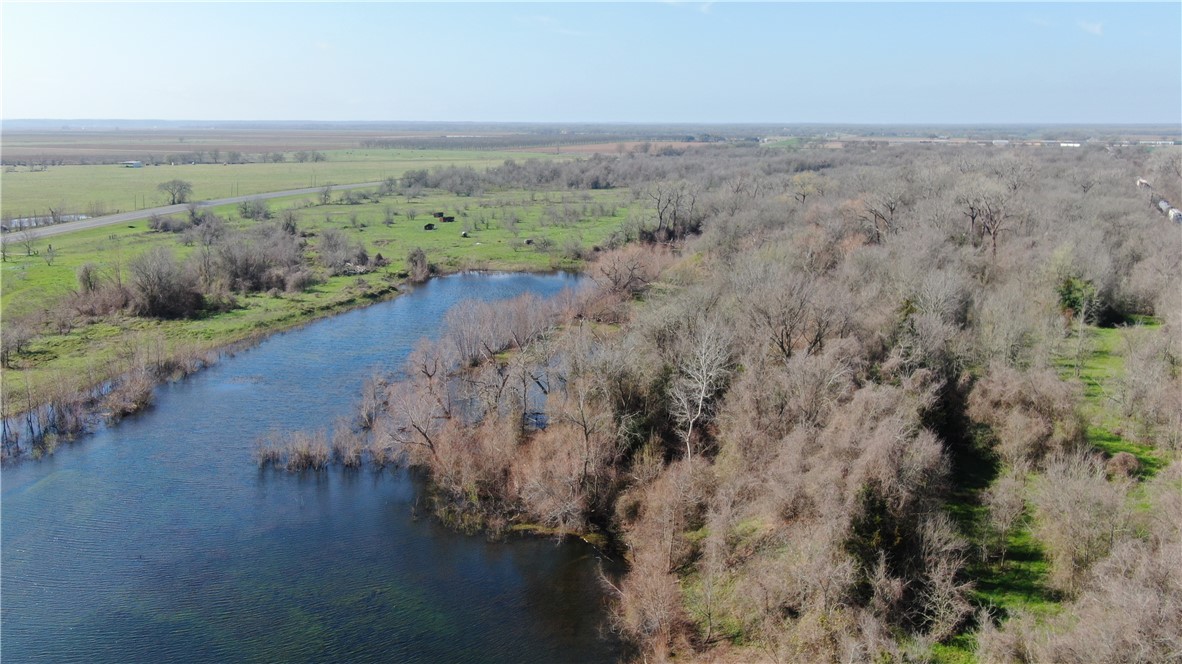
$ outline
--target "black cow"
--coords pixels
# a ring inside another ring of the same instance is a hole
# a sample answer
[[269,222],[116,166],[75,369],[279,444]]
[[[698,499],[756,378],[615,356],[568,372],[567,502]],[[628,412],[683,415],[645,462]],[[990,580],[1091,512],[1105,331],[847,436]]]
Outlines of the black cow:
[[426,231],[431,231],[435,230],[435,224],[431,223],[427,223],[429,224],[425,224],[424,229]]

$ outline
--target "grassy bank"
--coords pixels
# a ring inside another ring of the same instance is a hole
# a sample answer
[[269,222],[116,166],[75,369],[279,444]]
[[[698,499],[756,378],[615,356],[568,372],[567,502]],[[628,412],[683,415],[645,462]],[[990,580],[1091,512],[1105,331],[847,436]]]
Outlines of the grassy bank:
[[[161,320],[119,315],[87,319],[60,306],[77,285],[76,270],[87,262],[98,265],[105,274],[125,273],[130,260],[155,246],[169,246],[181,260],[197,248],[183,245],[179,234],[151,231],[146,221],[67,234],[38,242],[29,256],[23,246],[10,245],[8,259],[0,268],[0,306],[6,330],[21,324],[38,333],[13,359],[3,375],[4,398],[10,403],[45,400],[43,396],[64,385],[80,390],[108,378],[138,339],[149,339],[169,352],[193,354],[298,325],[393,295],[407,273],[406,258],[412,248],[422,248],[438,274],[474,269],[523,271],[574,268],[627,219],[628,192],[559,193],[497,192],[478,197],[462,197],[432,191],[410,201],[396,196],[361,204],[319,204],[303,198],[273,201],[270,206],[275,215],[290,208],[307,243],[305,252],[315,265],[318,239],[327,229],[336,229],[363,244],[371,257],[381,256],[390,262],[365,274],[332,276],[320,267],[316,283],[300,292],[237,294],[235,309],[181,320]],[[237,218],[235,207],[217,209],[232,228],[247,228],[260,222]],[[456,218],[454,223],[441,223],[431,215],[437,211]],[[425,231],[423,225],[437,221],[437,230]],[[46,261],[51,244],[53,260]]]

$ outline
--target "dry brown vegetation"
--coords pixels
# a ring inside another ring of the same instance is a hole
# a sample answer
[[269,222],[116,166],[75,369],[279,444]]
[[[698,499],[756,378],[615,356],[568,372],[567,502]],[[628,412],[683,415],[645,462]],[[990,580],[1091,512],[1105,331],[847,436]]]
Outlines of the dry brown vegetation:
[[[400,379],[388,383],[372,418],[374,435],[433,479],[437,511],[467,528],[537,523],[562,532],[605,532],[630,562],[630,572],[616,588],[616,627],[650,661],[918,661],[960,633],[980,633],[980,656],[987,661],[1095,661],[1161,661],[1179,653],[1177,522],[1177,464],[1151,481],[1135,455],[1093,448],[1083,393],[1096,387],[1074,377],[1089,351],[1079,333],[1087,323],[1113,324],[1155,314],[1165,325],[1130,333],[1125,370],[1106,384],[1142,448],[1170,456],[1177,449],[1179,370],[1176,327],[1181,247],[1158,239],[1177,230],[1147,205],[1133,183],[1147,163],[1139,153],[914,148],[836,153],[701,149],[675,158],[630,154],[571,169],[606,169],[610,181],[629,184],[646,207],[589,269],[594,285],[548,303],[520,300],[507,305],[465,304],[448,316],[447,334],[418,348]],[[1002,567],[1017,534],[1030,532],[1049,569],[1040,591],[1063,602],[1058,618],[988,611],[972,575]],[[1149,512],[1135,507],[1141,490],[1156,496]]]

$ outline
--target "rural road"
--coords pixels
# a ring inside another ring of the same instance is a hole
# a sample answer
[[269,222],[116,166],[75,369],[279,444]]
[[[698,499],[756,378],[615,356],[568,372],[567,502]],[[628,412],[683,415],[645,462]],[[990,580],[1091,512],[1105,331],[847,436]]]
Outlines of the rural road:
[[[186,211],[188,207],[187,203],[126,212],[31,229],[36,239],[44,238],[80,230],[133,221],[148,218],[153,215],[167,215]],[[253,200],[263,200],[291,196],[318,194],[324,190],[324,186],[313,187],[231,197],[197,202],[198,207],[206,207],[240,203]],[[332,185],[333,191],[337,191],[379,186],[381,182],[355,183],[354,184]]]

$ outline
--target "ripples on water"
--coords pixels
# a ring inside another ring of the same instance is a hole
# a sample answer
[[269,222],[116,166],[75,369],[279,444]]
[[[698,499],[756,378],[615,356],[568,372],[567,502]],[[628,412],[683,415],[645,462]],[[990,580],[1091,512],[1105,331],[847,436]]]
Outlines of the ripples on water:
[[251,443],[265,431],[326,428],[338,416],[348,414],[364,379],[374,371],[396,369],[419,338],[436,332],[447,308],[464,298],[498,299],[528,292],[549,296],[577,282],[569,275],[463,275],[435,280],[393,301],[354,311],[278,336],[181,382],[159,388],[154,408],[43,459],[3,469],[0,657],[6,662],[318,661],[519,662],[609,661],[620,657],[617,643],[604,637],[603,599],[594,552],[580,543],[530,539],[496,543],[454,533],[428,519],[412,519],[415,485],[402,471],[330,471],[302,476],[255,468],[251,458]]

